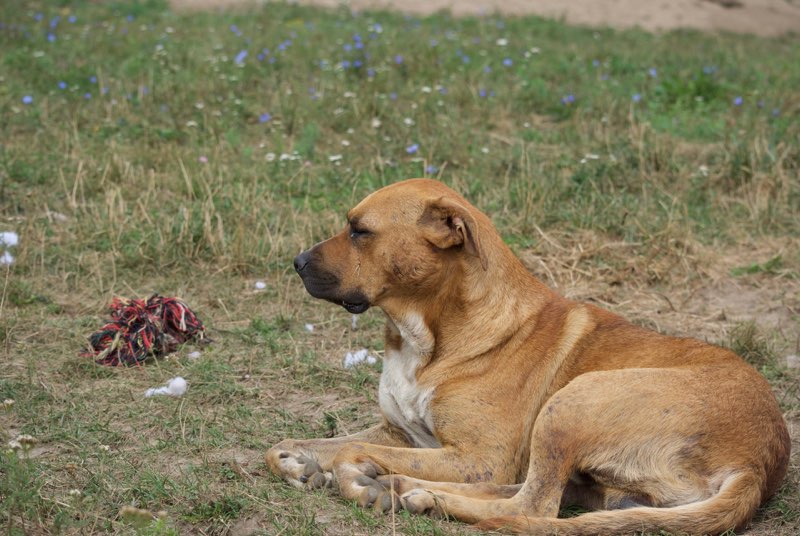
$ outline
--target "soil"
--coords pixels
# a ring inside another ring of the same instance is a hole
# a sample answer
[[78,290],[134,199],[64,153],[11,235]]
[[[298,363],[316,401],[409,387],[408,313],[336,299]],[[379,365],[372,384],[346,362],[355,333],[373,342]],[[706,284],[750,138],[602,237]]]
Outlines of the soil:
[[[500,12],[506,15],[537,15],[550,18],[562,19],[571,24],[622,28],[637,27],[650,31],[662,31],[680,28],[688,28],[705,31],[719,31],[774,36],[790,33],[800,33],[800,0],[665,0],[661,1],[625,0],[573,0],[566,2],[559,0],[310,0],[303,0],[297,3],[334,7],[345,5],[355,10],[374,9],[388,9],[422,15],[448,9],[455,15],[478,15]],[[268,4],[267,0],[170,0],[175,9],[226,9]]]

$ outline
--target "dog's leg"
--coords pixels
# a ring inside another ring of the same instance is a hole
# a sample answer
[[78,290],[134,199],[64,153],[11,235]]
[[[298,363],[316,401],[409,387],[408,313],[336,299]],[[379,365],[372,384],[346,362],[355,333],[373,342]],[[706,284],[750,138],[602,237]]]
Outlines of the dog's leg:
[[313,489],[331,485],[334,459],[341,449],[354,442],[394,446],[401,447],[410,445],[402,432],[383,423],[355,434],[338,438],[297,440],[287,439],[270,448],[266,455],[265,460],[271,471],[296,487],[303,489]]
[[[365,507],[373,506],[384,511],[399,507],[401,502],[394,492],[423,481],[415,478],[438,482],[444,487],[449,482],[477,482],[494,480],[507,481],[508,477],[500,472],[508,468],[498,458],[497,463],[490,462],[491,453],[481,452],[481,461],[453,448],[399,448],[353,442],[340,450],[334,463],[334,473],[342,495]],[[504,496],[513,494],[512,486],[505,487],[488,485],[472,490],[487,493],[497,491]]]

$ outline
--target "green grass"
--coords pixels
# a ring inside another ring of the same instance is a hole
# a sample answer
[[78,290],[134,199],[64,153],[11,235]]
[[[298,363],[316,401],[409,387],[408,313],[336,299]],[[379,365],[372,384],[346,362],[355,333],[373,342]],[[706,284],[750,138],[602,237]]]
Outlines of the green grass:
[[[444,13],[422,19],[387,13],[351,13],[272,4],[250,13],[173,14],[160,2],[114,3],[42,1],[0,4],[0,230],[20,233],[14,264],[2,270],[0,399],[14,399],[14,406],[0,412],[0,441],[29,433],[39,441],[28,457],[0,452],[0,529],[8,533],[223,533],[252,525],[269,534],[390,534],[391,521],[348,505],[331,492],[300,493],[269,475],[260,459],[266,448],[285,437],[329,436],[357,431],[377,420],[376,390],[379,367],[345,371],[340,364],[345,351],[363,346],[380,352],[382,318],[376,311],[361,316],[358,330],[349,330],[350,316],[308,297],[290,269],[295,253],[343,226],[345,211],[367,192],[412,175],[436,177],[455,187],[491,216],[505,238],[536,273],[565,291],[590,283],[600,300],[648,325],[679,333],[698,315],[669,320],[625,305],[642,289],[664,296],[682,314],[677,299],[713,275],[754,288],[780,289],[783,325],[726,333],[738,322],[732,317],[696,334],[745,352],[773,384],[788,418],[797,426],[800,403],[797,372],[783,368],[779,357],[797,345],[800,214],[800,63],[800,40],[674,32],[665,34],[578,28],[537,18],[453,18]],[[105,369],[78,355],[113,295],[146,296],[153,292],[184,297],[199,313],[214,340],[195,360],[184,347],[169,358],[131,369]],[[757,534],[794,534],[800,528],[796,457],[785,486],[758,518]],[[464,526],[401,514],[395,519],[399,534],[460,534]],[[182,399],[143,399],[143,391],[176,375],[187,377],[190,392]],[[159,515],[120,514],[127,505]],[[266,281],[266,290],[253,291],[254,280]]]

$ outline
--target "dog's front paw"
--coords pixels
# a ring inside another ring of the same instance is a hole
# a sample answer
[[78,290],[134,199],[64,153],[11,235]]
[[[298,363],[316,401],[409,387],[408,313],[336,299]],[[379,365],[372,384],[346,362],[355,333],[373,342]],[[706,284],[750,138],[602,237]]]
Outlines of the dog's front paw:
[[433,493],[427,490],[421,489],[414,489],[402,495],[401,499],[403,507],[410,513],[428,515],[434,517],[441,517],[444,515],[441,507],[441,503]]
[[345,498],[353,500],[360,506],[364,508],[372,508],[383,513],[393,511],[398,512],[401,508],[401,503],[399,495],[376,479],[377,475],[373,466],[368,463],[363,464],[339,464],[336,468],[336,478],[339,484],[340,491]]
[[302,489],[316,489],[330,486],[333,479],[332,472],[326,471],[313,459],[297,449],[291,440],[286,440],[271,448],[266,455],[266,463],[274,473],[295,487]]

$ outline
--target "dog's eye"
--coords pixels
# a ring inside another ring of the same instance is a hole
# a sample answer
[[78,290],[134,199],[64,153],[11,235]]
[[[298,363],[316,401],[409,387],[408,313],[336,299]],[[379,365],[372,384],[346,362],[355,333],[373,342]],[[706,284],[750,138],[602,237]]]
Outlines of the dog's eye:
[[350,234],[350,238],[355,240],[356,239],[371,235],[372,233],[369,231],[364,229],[356,228],[351,228]]

